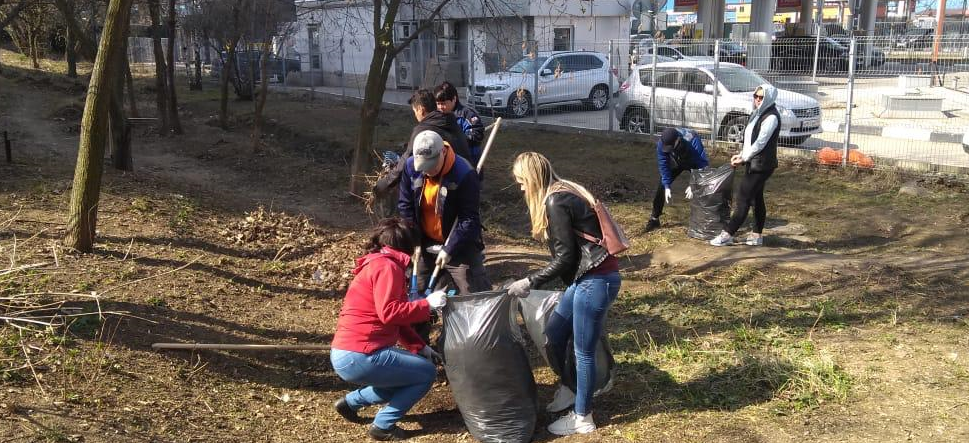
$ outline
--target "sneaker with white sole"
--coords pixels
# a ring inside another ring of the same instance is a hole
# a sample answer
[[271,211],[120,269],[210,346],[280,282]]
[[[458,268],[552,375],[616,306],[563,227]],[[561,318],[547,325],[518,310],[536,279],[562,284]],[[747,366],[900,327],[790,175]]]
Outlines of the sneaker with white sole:
[[575,402],[575,394],[567,387],[563,385],[560,385],[554,396],[552,402],[547,405],[546,410],[549,412],[560,412],[573,406]]
[[711,246],[727,246],[733,244],[733,237],[729,234],[725,232],[721,232],[720,234],[709,242]]
[[568,414],[560,418],[548,426],[548,431],[553,434],[561,436],[565,436],[578,433],[583,434],[595,431],[596,427],[591,413],[584,415],[578,415],[573,411]]
[[745,240],[745,244],[749,246],[763,246],[764,240],[763,236],[750,236]]

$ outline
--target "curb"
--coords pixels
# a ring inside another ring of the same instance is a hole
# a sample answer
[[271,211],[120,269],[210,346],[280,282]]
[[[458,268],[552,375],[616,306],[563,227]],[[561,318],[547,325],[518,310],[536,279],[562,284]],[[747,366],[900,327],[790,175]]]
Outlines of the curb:
[[[851,125],[851,130],[853,134],[871,135],[888,138],[919,141],[924,141],[942,143],[953,143],[962,144],[963,133],[937,132],[927,129],[902,126],[877,126]],[[845,124],[838,121],[827,120],[822,122],[821,127],[824,132],[844,132],[845,128]]]

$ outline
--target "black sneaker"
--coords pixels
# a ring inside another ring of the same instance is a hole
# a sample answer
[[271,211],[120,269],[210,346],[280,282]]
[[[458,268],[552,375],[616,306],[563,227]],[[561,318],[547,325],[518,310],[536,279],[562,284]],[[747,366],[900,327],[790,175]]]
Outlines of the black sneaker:
[[395,425],[388,430],[384,430],[372,425],[368,432],[369,436],[375,440],[382,441],[395,441],[406,440],[407,438],[404,431]]
[[659,219],[655,218],[650,218],[646,224],[645,226],[645,230],[646,232],[650,232],[660,227],[661,225]]
[[356,411],[349,405],[344,397],[342,397],[334,403],[334,408],[338,414],[347,420],[354,423],[362,423],[362,419],[358,416]]

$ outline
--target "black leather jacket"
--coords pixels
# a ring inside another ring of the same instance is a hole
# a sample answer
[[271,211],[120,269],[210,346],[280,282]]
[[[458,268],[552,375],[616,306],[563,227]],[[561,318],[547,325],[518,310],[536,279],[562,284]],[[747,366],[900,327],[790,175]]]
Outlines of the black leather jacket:
[[585,199],[569,192],[556,192],[549,195],[546,200],[546,208],[548,220],[548,245],[552,259],[546,266],[528,277],[532,288],[540,287],[557,277],[565,284],[569,285],[603,262],[609,255],[606,249],[579,236],[576,230],[601,238],[601,229],[595,212]]

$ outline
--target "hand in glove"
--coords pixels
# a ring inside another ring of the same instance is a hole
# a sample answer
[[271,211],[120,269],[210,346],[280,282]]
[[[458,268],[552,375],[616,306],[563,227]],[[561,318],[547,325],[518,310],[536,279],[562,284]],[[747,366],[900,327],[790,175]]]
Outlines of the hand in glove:
[[527,297],[530,292],[530,288],[531,284],[528,278],[523,278],[511,284],[508,288],[508,293],[513,296],[522,297]]
[[432,293],[425,298],[432,309],[439,309],[445,306],[447,301],[447,297],[445,291],[436,291]]
[[442,268],[449,262],[450,256],[445,249],[442,248],[438,254],[435,263],[436,267]]
[[688,200],[692,199],[693,195],[692,187],[690,186],[689,185],[686,189],[685,194],[685,198]]
[[672,194],[671,189],[667,188],[665,190],[665,203],[669,204],[672,198]]
[[421,356],[434,363],[439,364],[443,362],[443,357],[429,346],[424,346],[417,354]]

